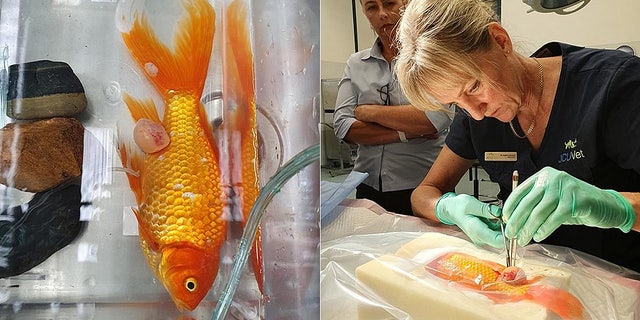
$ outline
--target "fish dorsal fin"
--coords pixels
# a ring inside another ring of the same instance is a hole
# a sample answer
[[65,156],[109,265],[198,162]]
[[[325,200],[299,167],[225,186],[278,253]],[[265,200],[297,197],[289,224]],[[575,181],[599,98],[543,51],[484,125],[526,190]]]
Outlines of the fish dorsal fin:
[[[241,155],[234,155],[234,163],[242,163],[241,174],[241,180],[234,179],[234,183],[240,183],[241,187],[236,189],[241,197],[240,205],[243,215],[243,226],[247,222],[250,211],[259,192],[257,142],[255,90],[254,62],[252,50],[249,23],[250,19],[246,0],[233,0],[226,9],[224,16],[224,36],[225,52],[223,65],[224,79],[224,95],[225,103],[235,102],[235,108],[226,112],[227,122],[223,124],[233,137],[239,133]],[[259,289],[263,293],[263,274],[260,230],[258,230],[252,251],[251,261]]]
[[185,2],[186,17],[181,18],[178,27],[180,31],[175,35],[175,53],[158,39],[144,15],[134,21],[133,27],[127,32],[122,34],[123,41],[139,66],[161,94],[166,95],[172,90],[195,90],[194,94],[200,98],[206,78],[215,29],[215,12],[207,0],[189,0]]
[[145,99],[143,100],[134,98],[128,94],[124,92],[123,98],[129,110],[134,122],[144,118],[151,120],[157,123],[161,122],[160,118],[158,114],[157,109],[152,99]]

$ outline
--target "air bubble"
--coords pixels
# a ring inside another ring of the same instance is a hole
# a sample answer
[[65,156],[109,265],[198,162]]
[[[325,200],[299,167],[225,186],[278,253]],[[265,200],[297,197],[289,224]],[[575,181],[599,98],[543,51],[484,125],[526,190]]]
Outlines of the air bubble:
[[103,93],[107,101],[111,103],[116,103],[120,101],[121,99],[121,90],[120,86],[118,82],[112,81],[103,89]]

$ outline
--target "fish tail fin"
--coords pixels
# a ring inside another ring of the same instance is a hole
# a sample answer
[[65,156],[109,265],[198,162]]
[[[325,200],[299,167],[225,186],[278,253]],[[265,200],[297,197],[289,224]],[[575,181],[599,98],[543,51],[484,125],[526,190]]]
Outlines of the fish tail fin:
[[143,118],[151,120],[155,122],[160,123],[160,119],[155,105],[152,99],[146,99],[142,100],[136,99],[124,92],[123,98],[129,110],[134,121],[135,122]]
[[[241,155],[242,189],[241,187],[242,210],[245,224],[259,191],[257,145],[257,130],[254,75],[254,63],[250,37],[248,8],[245,0],[233,0],[225,12],[225,30],[224,35],[225,51],[225,64],[224,68],[225,80],[224,89],[225,101],[235,101],[235,108],[229,112],[230,116],[227,125],[229,130],[240,133]],[[263,292],[263,276],[261,242],[261,232],[258,230],[252,251],[251,263],[261,292]]]
[[558,315],[561,319],[587,319],[582,303],[573,294],[561,289],[546,285],[531,285],[526,292],[526,298],[549,309]]
[[166,95],[170,90],[191,90],[197,97],[201,96],[206,78],[215,29],[215,12],[207,0],[184,0],[187,17],[181,19],[178,26],[180,31],[175,36],[175,51],[171,50],[157,38],[149,23],[144,15],[135,20],[131,29],[127,32],[122,33],[123,40],[134,59],[154,86],[162,95]]

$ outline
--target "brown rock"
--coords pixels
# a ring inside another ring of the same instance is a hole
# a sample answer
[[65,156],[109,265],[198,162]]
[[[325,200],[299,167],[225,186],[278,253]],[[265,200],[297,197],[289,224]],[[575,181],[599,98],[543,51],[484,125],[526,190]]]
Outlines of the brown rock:
[[54,118],[28,123],[11,123],[0,130],[0,183],[29,192],[40,192],[51,188],[72,177],[77,177],[81,175],[83,151],[84,128],[80,122],[73,118]]

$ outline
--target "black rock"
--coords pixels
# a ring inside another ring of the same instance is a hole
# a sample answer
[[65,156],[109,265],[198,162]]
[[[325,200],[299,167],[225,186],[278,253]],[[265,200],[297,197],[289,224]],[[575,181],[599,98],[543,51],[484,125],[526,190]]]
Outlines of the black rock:
[[0,278],[13,276],[21,274],[31,269],[44,261],[54,253],[66,246],[78,236],[83,227],[83,223],[80,219],[81,197],[81,188],[77,182],[65,182],[59,186],[43,192],[36,193],[30,202],[24,205],[9,208],[0,214]]
[[87,102],[82,83],[67,63],[47,60],[40,60],[21,64],[14,64],[9,67],[9,82],[7,100],[7,116],[19,120],[39,119],[57,117],[71,117],[86,110]]

